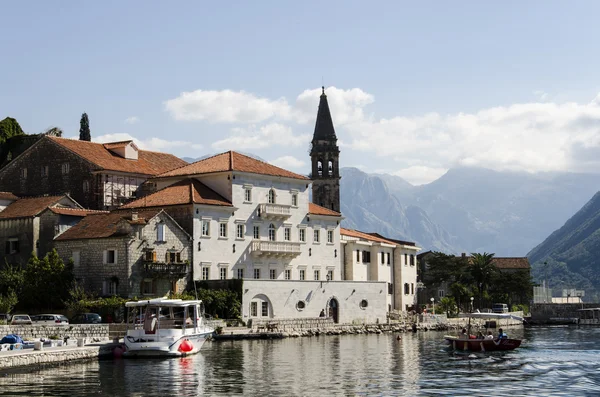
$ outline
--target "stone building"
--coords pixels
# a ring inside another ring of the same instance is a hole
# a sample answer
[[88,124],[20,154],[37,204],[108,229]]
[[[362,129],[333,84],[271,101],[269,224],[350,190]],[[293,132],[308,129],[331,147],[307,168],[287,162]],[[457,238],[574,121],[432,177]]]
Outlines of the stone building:
[[28,198],[17,198],[12,195],[8,196],[5,192],[0,194],[0,241],[3,245],[2,251],[4,259],[9,263],[25,265],[33,252],[39,257],[42,257],[54,247],[53,238],[77,223],[85,216],[96,211],[85,210],[68,195],[58,196],[48,196]]
[[393,310],[400,311],[411,310],[416,303],[417,269],[416,253],[421,249],[413,242],[409,242],[387,238],[375,233],[368,233],[342,228],[341,233],[341,242],[343,278],[347,280],[360,281],[377,281],[385,283],[386,301],[386,307],[389,312]]
[[312,182],[312,201],[318,205],[340,213],[340,184],[339,163],[339,148],[337,145],[337,139],[324,88],[320,100],[310,152],[312,168],[311,176]]
[[87,290],[103,296],[118,295],[126,297],[163,296],[169,291],[180,292],[185,289],[190,273],[191,247],[191,236],[164,211],[158,208],[139,210],[119,210],[104,214],[90,215],[55,239],[55,246],[60,256],[66,260],[73,259],[75,279]]
[[139,150],[132,141],[116,142],[103,144],[62,138],[51,136],[43,136],[38,139],[19,156],[0,169],[0,190],[10,191],[18,196],[32,196],[68,194],[85,208],[105,210],[115,208],[137,196],[141,186],[148,178],[187,164],[186,162],[170,154]]

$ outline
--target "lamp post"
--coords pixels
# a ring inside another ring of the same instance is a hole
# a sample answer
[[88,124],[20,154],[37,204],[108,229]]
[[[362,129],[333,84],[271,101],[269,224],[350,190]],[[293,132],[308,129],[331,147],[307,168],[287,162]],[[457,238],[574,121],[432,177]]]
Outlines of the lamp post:
[[431,297],[430,300],[432,304],[432,314],[435,315],[435,306],[434,301],[435,301],[434,297]]
[[473,307],[474,297],[472,297],[474,296],[470,297],[471,310],[471,314],[473,311]]

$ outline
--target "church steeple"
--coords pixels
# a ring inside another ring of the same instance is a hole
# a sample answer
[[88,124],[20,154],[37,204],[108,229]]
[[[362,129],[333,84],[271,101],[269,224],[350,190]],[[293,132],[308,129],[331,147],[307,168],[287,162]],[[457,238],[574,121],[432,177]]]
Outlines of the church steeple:
[[324,86],[321,93],[320,100],[310,152],[312,167],[312,178],[313,202],[318,205],[340,212],[339,175],[339,148],[337,145],[337,140]]

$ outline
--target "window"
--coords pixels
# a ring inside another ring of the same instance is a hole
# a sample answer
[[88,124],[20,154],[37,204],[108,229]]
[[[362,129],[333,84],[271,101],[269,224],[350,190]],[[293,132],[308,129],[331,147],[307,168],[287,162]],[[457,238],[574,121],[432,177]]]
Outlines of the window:
[[144,279],[142,285],[142,294],[146,295],[154,293],[153,292],[153,280],[151,279]]
[[439,298],[443,298],[445,295],[445,291],[441,289],[439,290],[438,291],[438,296]]
[[381,260],[381,264],[385,264],[385,253],[383,252],[380,253]]
[[254,279],[260,279],[260,269],[254,269]]
[[115,250],[108,250],[104,251],[104,263],[107,264],[114,264],[116,263],[117,255]]
[[323,167],[322,162],[323,161],[319,160],[317,162],[317,170],[318,176],[322,176],[323,172]]
[[388,294],[392,295],[393,293],[393,285],[392,283],[388,283]]
[[257,225],[253,226],[253,238],[256,239],[260,239],[260,226],[255,226]]
[[152,250],[149,250],[145,252],[144,256],[144,260],[150,262],[156,262],[156,251]]
[[270,241],[276,241],[276,232],[275,227],[272,223],[271,225],[270,223],[268,232],[269,240]]
[[301,242],[305,242],[306,238],[306,230],[302,228],[303,229],[299,229],[299,241]]
[[202,280],[209,280],[209,272],[210,268],[208,267],[203,267],[202,270]]
[[414,283],[411,283],[411,294],[414,294]]
[[360,262],[360,250],[356,250],[356,261],[359,262]]
[[332,281],[333,279],[333,270],[328,270],[327,275],[327,279],[328,281]]
[[328,163],[328,175],[331,176],[333,175],[333,161],[329,160]]
[[27,168],[21,168],[20,171],[20,178],[22,179],[26,179],[27,177]]
[[319,279],[320,281],[320,270],[314,270],[314,280],[318,281]]
[[405,262],[404,265],[407,266],[408,264],[408,254],[405,254],[404,257],[405,260],[403,261]]
[[270,269],[269,271],[270,279],[272,280],[276,279],[276,270],[274,269]]
[[313,231],[314,237],[313,235],[313,239],[314,243],[319,243],[320,233],[319,234],[320,230],[318,229],[317,229]]
[[276,197],[274,189],[270,189],[268,195],[268,203],[271,204],[275,204],[276,202]]
[[252,200],[252,190],[249,188],[245,188],[244,191],[244,198],[245,202],[251,202]]
[[7,254],[12,254],[19,253],[19,240],[15,238],[12,238],[6,241],[5,252]]
[[391,263],[391,253],[388,252],[387,255],[387,264],[390,265]]
[[258,303],[256,302],[251,302],[250,309],[251,313],[249,314],[254,317],[257,317],[257,311]]
[[222,280],[226,280],[227,278],[227,268],[222,267],[221,269],[220,267],[220,279]]
[[298,205],[298,195],[297,193],[293,193],[292,196],[292,201],[291,199],[292,205],[292,206],[297,207]]
[[166,241],[165,236],[165,224],[163,223],[158,223],[157,226],[157,242],[164,242]]
[[170,263],[175,263],[177,260],[178,255],[180,258],[180,254],[178,253],[172,252],[168,252],[166,256],[167,256],[167,262]]
[[285,229],[284,227],[284,240],[287,241],[291,241],[291,229],[290,227],[286,227]]
[[328,230],[327,233],[327,237],[328,241],[327,242],[331,244],[333,243],[333,232],[332,230]]
[[107,279],[103,281],[103,295],[116,295],[117,293],[117,287],[118,279]]
[[83,181],[83,191],[84,193],[88,193],[90,188],[89,181],[85,180],[87,181]]
[[238,269],[237,270],[237,278],[239,279],[243,279],[244,277],[244,269],[240,269],[242,268]]
[[285,269],[285,280],[291,280],[291,269]]
[[268,302],[263,302],[265,301],[261,302],[261,314],[263,317],[267,317],[268,315]]
[[47,177],[48,175],[49,167],[47,165],[43,165],[42,167],[41,165],[41,176],[43,177]]
[[204,236],[210,236],[210,220],[202,220],[202,228],[201,235]]
[[412,255],[410,256],[411,260],[411,266],[415,266],[416,262],[415,264],[415,255]]
[[219,237],[222,238],[226,238],[227,236],[227,223],[222,222],[222,223],[219,224]]
[[61,170],[63,175],[67,175],[69,172],[69,163],[63,163],[61,167]]
[[362,253],[362,263],[370,263],[371,261],[370,255],[370,251],[368,251],[364,250]]
[[236,230],[236,235],[238,239],[243,239],[244,237],[244,226],[243,224],[239,224],[236,226],[237,232]]
[[305,280],[305,271],[304,269],[300,269],[299,272],[299,279],[301,280]]
[[407,295],[408,295],[410,291],[409,289],[409,285],[410,284],[406,283],[404,285],[404,294]]

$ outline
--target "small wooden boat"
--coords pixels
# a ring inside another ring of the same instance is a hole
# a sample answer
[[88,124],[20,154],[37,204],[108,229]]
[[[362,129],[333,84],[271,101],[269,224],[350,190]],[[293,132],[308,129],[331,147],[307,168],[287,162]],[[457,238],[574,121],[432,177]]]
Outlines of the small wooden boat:
[[[503,338],[496,338],[492,339],[482,338],[475,338],[469,335],[469,331],[465,336],[453,336],[447,335],[443,337],[454,350],[469,351],[505,351],[517,349],[521,344],[521,340],[517,339]],[[470,324],[471,318],[477,318],[489,320],[511,319],[523,322],[523,318],[512,314],[506,313],[501,314],[493,313],[471,313],[468,315],[469,319],[469,330],[470,332]]]

